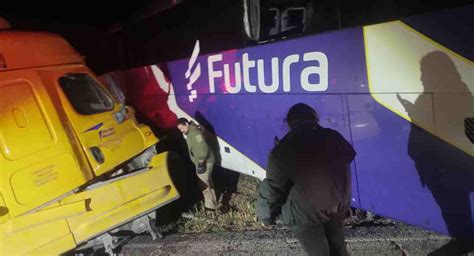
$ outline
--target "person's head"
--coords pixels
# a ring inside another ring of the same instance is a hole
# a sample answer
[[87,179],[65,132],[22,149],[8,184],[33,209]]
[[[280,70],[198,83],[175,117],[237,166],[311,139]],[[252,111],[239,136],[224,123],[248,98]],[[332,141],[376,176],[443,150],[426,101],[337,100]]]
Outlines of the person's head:
[[434,51],[427,54],[421,59],[420,63],[420,67],[421,75],[420,79],[425,89],[425,92],[443,92],[459,90],[460,91],[470,91],[462,82],[462,78],[456,67],[454,63],[451,59],[445,52],[441,51]]
[[181,132],[185,134],[187,134],[189,130],[189,121],[185,118],[179,118],[177,122],[177,127],[180,131]]
[[319,117],[315,110],[309,106],[303,103],[300,103],[293,105],[288,112],[285,120],[288,124],[291,130],[292,129],[293,129],[300,125],[305,124],[318,124],[319,120]]

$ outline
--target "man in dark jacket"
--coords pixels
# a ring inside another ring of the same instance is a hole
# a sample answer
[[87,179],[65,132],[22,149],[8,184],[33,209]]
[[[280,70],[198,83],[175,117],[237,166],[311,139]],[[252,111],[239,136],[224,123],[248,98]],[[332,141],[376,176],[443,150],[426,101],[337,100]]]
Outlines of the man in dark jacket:
[[318,124],[319,118],[316,112],[308,105],[300,103],[295,105],[289,110],[286,120],[291,130],[273,149],[269,156],[267,178],[261,183],[257,205],[257,215],[259,220],[266,225],[274,224],[275,219],[281,212],[283,220],[291,229],[309,255],[348,255],[344,239],[344,215],[350,206],[351,190],[351,181],[350,164],[356,155],[352,147],[337,131],[322,127]]

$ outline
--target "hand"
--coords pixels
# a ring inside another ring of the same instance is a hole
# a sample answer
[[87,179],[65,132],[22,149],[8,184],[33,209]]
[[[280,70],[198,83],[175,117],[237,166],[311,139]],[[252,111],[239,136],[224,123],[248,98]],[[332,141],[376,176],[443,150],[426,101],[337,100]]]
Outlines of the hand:
[[427,184],[426,183],[422,177],[420,175],[420,182],[422,186],[422,187],[426,187]]
[[413,110],[414,104],[407,100],[402,98],[399,94],[398,92],[396,95],[399,102],[400,102],[407,112],[411,112]]
[[204,161],[200,161],[202,162],[198,162],[198,164],[196,170],[198,174],[202,174],[206,172],[206,162]]
[[278,145],[280,141],[280,140],[276,135],[274,138],[274,146]]

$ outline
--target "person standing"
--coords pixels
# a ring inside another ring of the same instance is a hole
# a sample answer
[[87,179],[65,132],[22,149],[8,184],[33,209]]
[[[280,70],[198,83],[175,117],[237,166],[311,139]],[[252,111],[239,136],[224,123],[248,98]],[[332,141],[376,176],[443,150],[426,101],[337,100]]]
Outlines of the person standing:
[[305,250],[310,255],[348,255],[344,238],[344,215],[350,206],[351,190],[351,181],[350,164],[356,155],[352,146],[335,130],[324,128],[319,125],[319,118],[314,109],[302,102],[291,107],[285,119],[291,129],[285,136],[269,153],[267,177],[260,185],[256,206],[258,220],[265,225],[273,225],[276,218],[281,213],[284,224],[288,225]]
[[205,139],[203,128],[195,123],[184,118],[179,118],[177,122],[177,128],[185,135],[185,139],[188,147],[189,156],[196,167],[196,171],[197,175],[202,182],[204,187],[203,190],[204,204],[206,209],[211,210],[217,210],[218,205],[212,179],[212,174],[215,162],[215,158]]

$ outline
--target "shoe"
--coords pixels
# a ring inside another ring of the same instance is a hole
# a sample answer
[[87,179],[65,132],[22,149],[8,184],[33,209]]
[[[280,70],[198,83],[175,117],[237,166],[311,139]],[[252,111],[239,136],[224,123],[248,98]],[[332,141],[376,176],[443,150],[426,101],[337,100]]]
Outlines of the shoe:
[[218,208],[214,209],[205,207],[205,211],[209,213],[213,213],[217,212]]
[[219,213],[222,214],[226,214],[228,211],[229,213],[230,207],[228,206],[221,206],[218,210]]
[[188,212],[184,212],[180,215],[184,218],[191,219],[197,219],[197,218],[194,213]]

